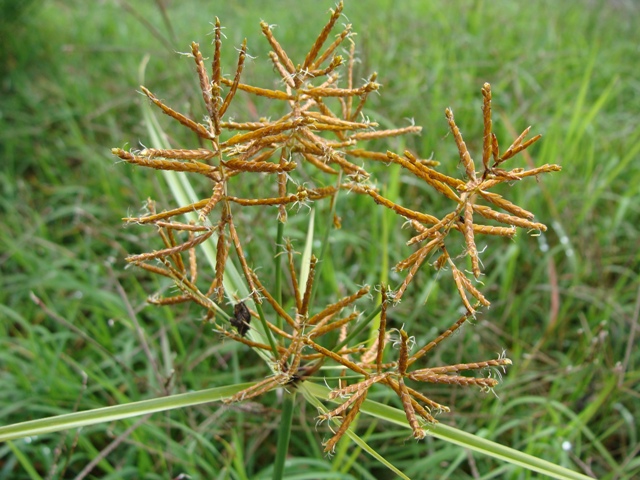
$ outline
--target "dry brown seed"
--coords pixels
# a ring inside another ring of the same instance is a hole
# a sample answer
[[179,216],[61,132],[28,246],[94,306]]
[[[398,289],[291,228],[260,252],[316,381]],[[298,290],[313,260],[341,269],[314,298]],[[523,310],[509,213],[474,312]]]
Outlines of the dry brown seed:
[[151,265],[141,262],[130,262],[135,266],[151,272],[160,275],[165,276],[171,278],[172,276],[170,271],[161,267],[155,265]]
[[135,255],[131,255],[125,258],[126,261],[134,263],[161,258],[179,253],[195,247],[209,238],[213,233],[213,229],[196,237],[192,240],[178,246],[157,251]]
[[379,125],[375,122],[360,123],[347,120],[341,119],[337,117],[323,114],[313,111],[308,111],[303,113],[304,116],[309,117],[318,122],[321,123],[343,127],[354,130],[360,129],[364,129],[378,126]]
[[462,278],[466,278],[463,273],[458,270],[450,259],[449,263],[451,267],[453,278],[462,301],[467,311],[473,315],[475,314],[475,309],[471,305],[467,297],[465,290],[465,283]]
[[121,220],[130,223],[138,223],[142,224],[153,223],[159,220],[161,220],[175,216],[199,210],[205,207],[210,200],[208,198],[186,206],[159,213],[141,217],[126,217]]
[[454,117],[451,109],[447,108],[445,114],[459,151],[460,158],[465,169],[468,179],[472,182],[476,180],[475,171],[475,167],[459,129],[455,123]]
[[327,38],[341,14],[343,9],[343,2],[341,1],[336,7],[327,23],[319,34],[310,50],[306,56],[303,64],[300,70],[305,71],[310,69],[320,50],[324,44]]
[[309,272],[302,301],[301,308],[299,314],[303,316],[307,316],[309,308],[309,304],[315,276],[315,270],[317,259],[313,254],[310,259],[309,266]]
[[292,61],[291,61],[286,53],[282,48],[273,35],[270,26],[266,22],[262,21],[260,24],[263,33],[267,39],[271,46],[278,59],[286,69],[290,75],[294,75],[297,72]]
[[367,390],[365,390],[363,394],[357,397],[357,398],[354,402],[352,407],[348,414],[344,418],[340,427],[334,436],[328,441],[324,445],[325,447],[324,452],[330,452],[334,451],[336,444],[345,433],[350,425],[356,417],[359,411],[361,405],[366,398],[367,394]]
[[[394,298],[394,302],[398,303],[401,299],[408,286],[417,272],[417,271],[422,264],[431,250],[430,248],[427,248],[431,245],[429,244],[423,247],[419,250],[421,253],[416,259],[400,287],[398,289]],[[439,238],[436,240],[441,241]]]
[[[407,389],[410,395],[421,401],[426,405],[427,405],[429,409],[433,409],[447,413],[450,412],[449,407],[440,404],[430,399],[419,392],[407,386]],[[434,418],[429,415],[431,418],[431,420],[423,416],[426,420],[435,423],[437,423]]]
[[218,17],[215,18],[214,37],[214,57],[212,63],[212,80],[213,84],[218,85],[220,84],[221,76],[221,25]]
[[497,212],[489,207],[481,205],[473,205],[473,210],[486,218],[495,220],[502,223],[530,229],[536,229],[544,232],[547,228],[544,224],[533,222],[519,217]]
[[281,381],[287,377],[280,375],[275,375],[277,376],[267,378],[240,392],[239,392],[231,397],[223,399],[223,403],[227,404],[251,399],[269,391],[279,386]]
[[363,287],[357,292],[338,301],[328,306],[323,310],[309,319],[308,324],[311,325],[315,325],[319,321],[325,317],[334,313],[339,312],[343,308],[349,305],[368,293],[370,289],[368,285]]
[[394,268],[397,271],[401,271],[406,269],[415,264],[418,259],[422,259],[437,247],[441,246],[443,241],[444,237],[441,233],[437,232],[434,239],[433,239],[427,244],[421,247],[408,257],[404,260],[398,262]]
[[217,156],[219,152],[216,150],[212,150],[204,148],[192,149],[162,149],[146,148],[139,152],[141,156],[153,158],[164,158],[184,160],[209,160]]
[[[319,322],[313,330],[309,334],[310,338],[315,338],[324,335],[329,332],[347,325],[347,324],[356,319],[360,316],[360,312],[354,310],[350,315],[346,317],[331,323],[327,325],[320,325],[324,322]],[[331,316],[326,318],[331,318]]]
[[359,373],[367,378],[370,374],[364,369],[348,359],[332,351],[327,349],[316,343],[312,340],[308,338],[304,337],[303,339],[304,343],[321,354],[336,361],[338,363],[357,373]]
[[323,53],[311,66],[311,69],[318,69],[322,64],[327,59],[331,56],[338,46],[342,43],[344,39],[348,37],[351,32],[352,24],[348,24],[342,32],[336,36],[336,38],[334,41]]
[[[523,140],[529,132],[531,130],[531,126],[529,126],[518,136],[510,146],[504,153],[504,154],[500,156],[499,162],[501,163],[508,159],[512,157],[519,151],[521,151],[517,149],[521,146]],[[541,135],[538,135],[534,141],[538,139]]]
[[358,141],[363,140],[367,140],[392,137],[403,135],[410,133],[420,133],[423,127],[411,125],[413,126],[403,127],[405,128],[392,129],[376,131],[364,132],[360,132],[350,135],[350,139],[356,140]]
[[243,143],[260,138],[261,139],[268,135],[272,135],[289,130],[294,130],[310,121],[302,117],[295,119],[277,123],[270,124],[265,127],[242,134],[237,134],[219,145],[223,148],[238,144]]
[[482,378],[468,377],[453,375],[441,375],[431,374],[417,375],[413,372],[407,376],[413,380],[423,382],[456,385],[465,387],[468,386],[479,386],[485,388],[493,388],[499,383],[498,380],[491,378]]
[[218,228],[219,233],[216,250],[215,279],[215,285],[214,289],[218,303],[222,303],[224,296],[224,281],[223,283],[224,274],[229,248],[224,231],[224,224]]
[[243,69],[246,53],[247,43],[246,38],[243,41],[239,54],[236,72],[233,82],[229,91],[226,96],[222,105],[219,110],[218,115],[220,118],[224,115],[235,95]]
[[450,336],[462,326],[472,315],[469,311],[466,314],[462,316],[450,327],[441,334],[434,340],[430,342],[409,358],[408,362],[408,366],[409,366],[437,346],[437,345]]
[[216,140],[215,135],[211,134],[204,126],[191,120],[167,106],[155,97],[148,89],[141,85],[141,89],[146,96],[167,115],[175,119],[180,123],[193,131],[201,137],[211,140]]
[[332,390],[329,394],[329,398],[332,399],[355,393],[360,392],[367,389],[375,383],[380,381],[390,375],[392,373],[387,372],[382,374],[373,375],[366,379],[362,381],[355,384],[337,389]]
[[501,195],[494,193],[490,192],[486,192],[481,190],[479,194],[488,201],[501,208],[519,217],[531,220],[534,218],[534,214],[512,203],[505,199]]
[[407,245],[412,245],[420,242],[426,239],[443,235],[439,231],[443,228],[445,236],[449,228],[454,225],[454,220],[458,217],[459,213],[457,209],[455,211],[448,214],[441,220],[435,223],[432,227],[428,228],[424,228],[420,234],[413,237],[408,241],[407,240]]
[[478,370],[491,367],[501,367],[512,365],[512,361],[506,357],[492,360],[480,362],[460,364],[416,370],[410,373],[413,375],[424,376],[424,375],[433,374],[441,375],[469,370]]
[[[358,105],[355,110],[351,113],[350,120],[354,120],[360,116],[366,102],[371,92],[367,92],[359,96],[360,100]],[[375,83],[377,76],[377,72],[373,72],[368,79],[368,83]]]
[[419,440],[425,438],[426,432],[421,428],[416,416],[415,411],[412,404],[410,395],[409,394],[402,378],[398,378],[398,384],[400,392],[400,396],[407,419],[413,431],[414,437]]
[[144,156],[137,156],[118,148],[114,148],[111,153],[115,155],[129,163],[161,170],[180,171],[198,173],[204,175],[209,176],[219,171],[218,167],[213,166],[192,160],[185,162],[160,159],[154,159]]
[[213,119],[215,106],[212,101],[210,81],[207,74],[202,55],[199,48],[199,44],[192,42],[191,47],[192,52],[196,65],[196,69],[200,83],[200,87],[208,114],[209,114],[210,119]]
[[[500,236],[513,237],[516,233],[515,227],[500,227],[485,225],[473,224],[473,228],[474,234],[480,234]],[[458,228],[456,224],[453,228]]]
[[160,306],[172,305],[184,303],[192,300],[190,296],[186,295],[179,295],[177,296],[168,297],[164,297],[152,296],[147,298],[147,302],[153,305]]
[[339,175],[339,171],[335,170],[327,165],[321,160],[316,156],[310,153],[302,152],[302,154],[307,161],[323,172],[335,175]]
[[408,346],[409,338],[407,333],[402,329],[400,331],[401,340],[400,338],[400,351],[398,363],[398,373],[402,376],[404,376],[406,372],[408,357]]
[[229,232],[238,258],[241,264],[242,269],[248,284],[250,292],[255,303],[261,304],[262,301],[257,294],[253,281],[253,272],[249,269],[235,226],[227,203],[225,207],[224,215],[228,217]]
[[490,303],[482,294],[471,282],[464,274],[461,274],[460,279],[464,285],[465,289],[478,300],[481,305],[489,307]]
[[260,294],[266,298],[269,304],[273,307],[277,314],[287,322],[292,328],[296,329],[296,323],[292,318],[282,307],[270,294],[260,282],[257,276],[252,271],[252,282],[255,286]]
[[542,166],[528,170],[518,172],[517,175],[521,178],[529,177],[539,175],[537,174],[552,172],[561,171],[562,167],[558,165],[554,164],[546,164]]
[[345,150],[345,154],[356,157],[361,158],[365,158],[386,163],[390,161],[386,153],[379,152],[375,152],[362,149],[352,149],[350,150]]
[[464,224],[463,233],[467,247],[467,252],[471,258],[472,268],[472,272],[477,279],[481,274],[479,266],[479,257],[474,237],[473,222],[473,211],[472,202],[473,198],[469,198],[465,204],[464,215]]
[[388,208],[396,212],[396,213],[409,219],[413,219],[423,223],[432,224],[436,224],[439,220],[435,217],[403,207],[389,200],[376,192],[373,188],[351,183],[353,184],[348,184],[344,187],[354,192],[366,194],[372,197],[375,202]]
[[[387,156],[389,160],[400,165],[409,170],[417,176],[425,181],[439,192],[451,199],[457,202],[461,202],[459,198],[447,185],[440,181],[433,178],[430,174],[429,169],[419,162],[417,160],[413,155],[408,156],[407,159],[401,157],[393,152],[387,151]],[[405,151],[405,155],[410,152]]]
[[224,194],[224,182],[219,182],[214,185],[212,195],[205,206],[201,210],[199,213],[199,221],[204,222],[207,217],[213,209],[218,203],[222,198]]
[[492,129],[491,106],[491,87],[489,83],[485,83],[482,88],[483,102],[483,122],[484,126],[483,135],[483,157],[482,159],[485,172],[489,167],[489,161],[491,157],[492,149]]
[[300,90],[300,93],[312,97],[337,97],[360,96],[370,92],[378,90],[380,86],[380,84],[373,82],[369,82],[361,87],[353,89],[334,88],[314,87]]

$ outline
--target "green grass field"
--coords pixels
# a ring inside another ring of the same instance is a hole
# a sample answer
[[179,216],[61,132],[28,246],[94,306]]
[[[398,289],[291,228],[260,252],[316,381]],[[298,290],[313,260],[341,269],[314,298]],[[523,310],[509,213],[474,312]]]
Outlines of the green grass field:
[[[493,396],[463,389],[435,387],[429,396],[453,408],[438,421],[590,476],[611,480],[640,477],[640,328],[640,32],[640,6],[631,0],[435,1],[346,1],[345,13],[358,35],[358,79],[377,71],[382,88],[364,112],[386,128],[408,125],[408,118],[423,126],[422,135],[375,145],[381,151],[409,147],[425,158],[433,156],[447,173],[459,171],[457,152],[443,113],[450,106],[466,138],[482,139],[481,86],[492,83],[496,133],[513,138],[528,125],[544,138],[513,161],[524,167],[557,162],[564,171],[524,182],[508,194],[550,228],[539,237],[520,232],[514,240],[492,240],[482,258],[487,272],[484,289],[493,306],[438,349],[429,360],[435,364],[492,358],[505,348],[514,363]],[[274,77],[258,21],[276,24],[275,34],[290,53],[303,56],[325,22],[332,2],[213,2],[33,0],[21,6],[8,0],[0,3],[0,426],[62,414],[251,381],[268,374],[266,366],[248,348],[221,340],[201,323],[201,312],[191,307],[159,308],[146,305],[146,296],[167,285],[140,270],[124,269],[126,253],[146,251],[156,238],[150,229],[122,226],[121,217],[137,212],[150,195],[165,207],[173,204],[160,174],[115,161],[111,147],[131,148],[150,141],[140,110],[139,68],[148,54],[144,83],[168,103],[199,118],[204,113],[191,60],[180,56],[194,39],[209,56],[211,23],[217,15],[225,27],[227,72],[233,68],[236,54],[230,47],[248,39],[250,60],[244,79],[269,88]],[[157,414],[0,443],[0,479],[49,478],[271,478],[283,396],[272,392],[231,409],[216,402]],[[383,217],[370,200],[358,198],[337,206],[344,227],[332,237],[331,254],[323,269],[317,301],[324,304],[362,284],[379,282],[387,250],[398,260],[410,252],[401,219]],[[536,478],[536,474],[433,438],[414,442],[409,430],[361,414],[356,431],[376,451],[410,478]],[[342,440],[334,457],[323,455],[321,442],[331,435],[326,425],[315,427],[316,408],[297,396],[285,479],[396,479],[390,470],[348,440]],[[455,319],[462,304],[449,277],[440,279],[424,268],[392,314],[397,327],[411,324],[414,336],[431,338]],[[249,259],[272,257],[276,234],[275,212],[242,217],[245,226],[261,222],[248,245]],[[404,204],[440,213],[444,202],[403,173],[388,180]],[[256,120],[270,108],[245,96],[236,103],[238,119]],[[164,115],[160,123],[176,146],[193,147],[193,137],[178,132]],[[302,249],[308,218],[287,223],[287,233]],[[381,391],[373,400],[399,404]],[[472,153],[481,151],[481,142],[467,141]],[[94,459],[94,469],[82,471]]]

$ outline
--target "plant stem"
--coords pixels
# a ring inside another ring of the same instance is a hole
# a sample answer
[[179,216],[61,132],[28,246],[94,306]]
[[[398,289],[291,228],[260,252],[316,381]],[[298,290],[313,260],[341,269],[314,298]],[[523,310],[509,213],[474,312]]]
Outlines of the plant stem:
[[[277,303],[281,305],[282,303],[282,263],[279,255],[283,252],[282,244],[283,246],[284,223],[278,220],[277,231],[276,245],[274,258],[275,266],[275,293],[274,297]],[[276,318],[278,328],[283,329],[283,321],[279,314]]]
[[288,451],[293,413],[295,401],[296,392],[294,389],[291,394],[285,394],[282,409],[280,428],[278,438],[277,450],[273,473],[273,480],[282,480],[284,473],[284,466]]

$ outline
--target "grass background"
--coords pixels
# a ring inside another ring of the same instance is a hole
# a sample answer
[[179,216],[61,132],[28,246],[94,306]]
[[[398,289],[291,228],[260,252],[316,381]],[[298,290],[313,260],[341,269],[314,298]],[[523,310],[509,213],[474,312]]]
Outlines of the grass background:
[[[547,234],[533,238],[521,232],[514,242],[492,242],[483,257],[486,269],[485,292],[493,304],[489,312],[437,350],[431,364],[490,358],[505,348],[514,364],[497,392],[500,399],[458,389],[434,389],[433,398],[454,408],[439,420],[599,478],[632,478],[639,475],[640,360],[631,325],[637,324],[640,293],[640,127],[639,6],[632,1],[388,1],[348,2],[344,11],[358,33],[359,78],[377,70],[383,88],[366,113],[384,125],[403,126],[410,117],[425,129],[407,144],[425,157],[434,156],[449,174],[460,168],[443,112],[450,105],[472,151],[479,152],[482,127],[480,87],[486,80],[493,85],[497,135],[509,138],[529,125],[545,136],[528,154],[515,159],[522,164],[561,163],[564,172],[519,185],[507,194],[549,226]],[[146,296],[162,285],[143,273],[123,269],[125,252],[142,252],[154,239],[150,230],[121,227],[120,217],[138,210],[147,196],[169,205],[161,177],[150,171],[115,163],[109,148],[135,145],[148,139],[139,108],[138,69],[144,55],[150,55],[145,83],[172,107],[202,115],[192,62],[175,54],[195,40],[206,46],[214,15],[225,24],[227,72],[235,62],[233,46],[248,38],[252,61],[244,79],[268,87],[274,76],[265,59],[268,46],[259,33],[259,19],[278,25],[276,35],[292,56],[302,56],[323,24],[332,2],[167,2],[166,17],[156,1],[35,1],[0,3],[0,409],[2,424],[259,378],[266,372],[253,353],[220,341],[199,323],[199,313],[186,308],[158,309],[145,305]],[[258,402],[227,410],[216,404],[57,434],[0,445],[0,478],[73,478],[115,438],[123,440],[86,478],[175,478],[183,472],[194,478],[269,478],[281,399],[273,392]],[[382,215],[364,198],[338,205],[345,227],[334,236],[318,299],[320,303],[361,283],[379,281],[383,239],[388,242],[392,262],[408,252],[399,220],[384,235]],[[413,478],[529,478],[527,473],[431,439],[417,444],[406,433],[362,416],[358,429],[375,449]],[[320,443],[328,431],[314,428],[314,410],[300,402],[294,416],[289,478],[328,478],[393,478],[386,469],[346,443],[332,459],[322,455]],[[391,313],[397,324],[407,323],[421,342],[450,324],[460,305],[448,279],[437,280],[424,269],[401,305]],[[438,213],[447,207],[426,188],[401,175],[393,187],[404,204]],[[249,244],[250,259],[272,255],[276,215],[265,215],[265,229],[254,233]],[[270,108],[243,96],[236,117],[254,119]],[[306,219],[288,224],[287,236],[303,238]],[[139,321],[152,357],[146,356],[135,323]],[[194,145],[191,136],[175,133],[176,145]],[[169,387],[155,379],[172,375]],[[171,136],[174,127],[161,118]],[[245,226],[257,220],[247,214]]]

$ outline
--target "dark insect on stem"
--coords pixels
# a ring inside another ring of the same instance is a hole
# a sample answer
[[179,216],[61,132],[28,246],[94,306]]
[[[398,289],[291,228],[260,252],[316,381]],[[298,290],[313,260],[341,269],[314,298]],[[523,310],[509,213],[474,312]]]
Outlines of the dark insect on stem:
[[250,326],[251,318],[250,312],[245,303],[241,301],[234,306],[234,316],[231,317],[230,320],[231,325],[235,327],[240,335],[244,337],[248,331]]

